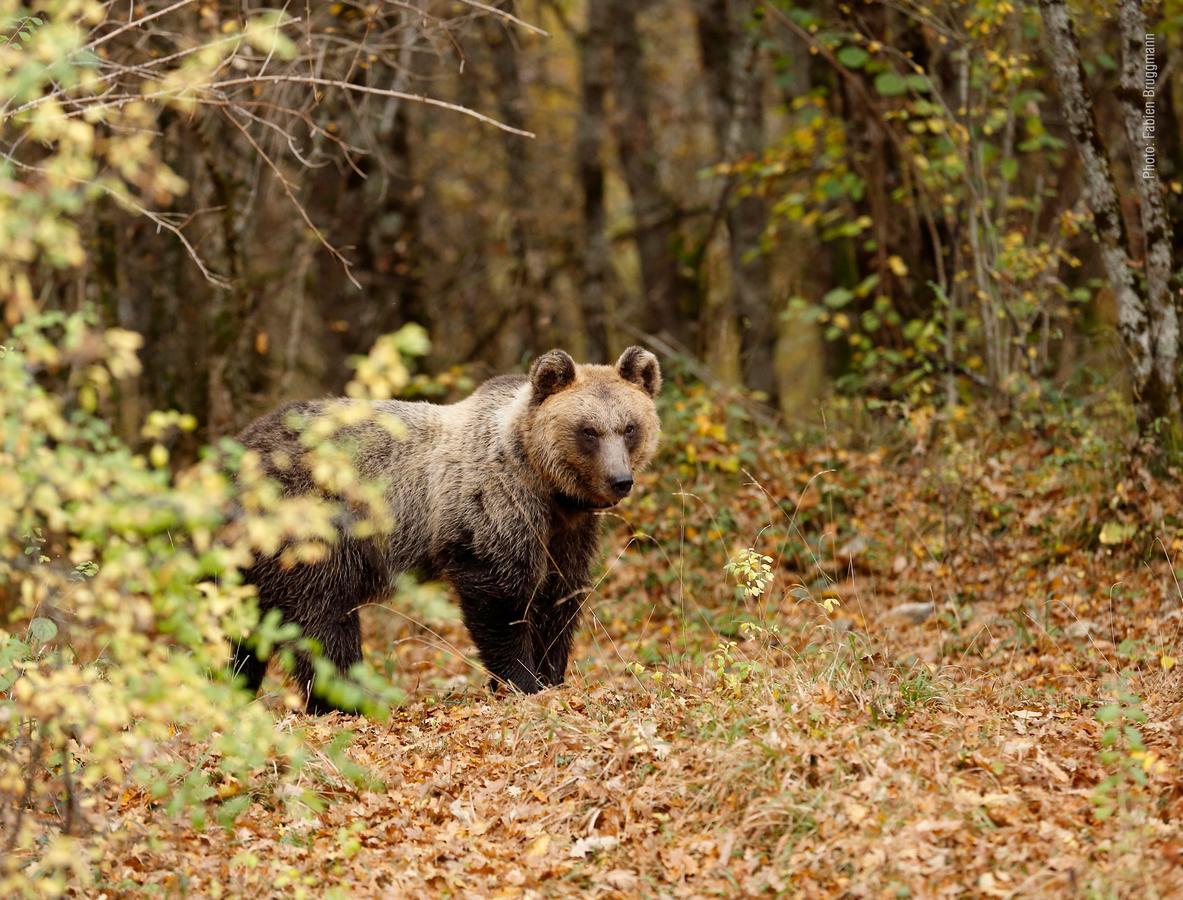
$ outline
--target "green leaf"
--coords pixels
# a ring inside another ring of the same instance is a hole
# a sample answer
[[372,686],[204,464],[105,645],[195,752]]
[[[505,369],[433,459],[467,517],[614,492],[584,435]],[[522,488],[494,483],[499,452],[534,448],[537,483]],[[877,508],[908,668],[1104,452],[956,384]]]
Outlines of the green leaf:
[[848,46],[839,50],[837,54],[838,60],[845,66],[852,69],[856,69],[861,68],[867,61],[870,55],[860,47]]
[[1141,733],[1137,728],[1131,725],[1125,725],[1123,728],[1123,733],[1132,750],[1136,750],[1140,751],[1145,749]]
[[823,297],[823,302],[828,308],[837,309],[846,305],[854,299],[854,295],[850,290],[840,287],[831,290]]
[[29,625],[29,634],[32,639],[41,643],[46,643],[53,639],[58,633],[57,625],[51,620],[43,617],[33,618]]
[[893,72],[884,72],[877,75],[874,82],[876,90],[882,95],[890,97],[895,96],[899,96],[907,92],[908,88],[908,83],[903,77]]
[[98,68],[101,64],[101,59],[93,52],[85,49],[81,49],[74,54],[71,61],[80,68]]
[[1113,722],[1117,720],[1121,714],[1121,707],[1116,704],[1109,704],[1098,709],[1095,715],[1097,720],[1104,723]]
[[1100,532],[1100,542],[1105,545],[1120,545],[1132,538],[1136,532],[1137,526],[1131,523],[1122,523],[1111,520],[1103,525]]
[[227,829],[231,828],[238,816],[248,808],[253,801],[253,797],[248,793],[243,793],[230,798],[221,803],[216,812],[216,818],[219,825]]
[[876,272],[861,281],[854,289],[854,293],[860,297],[865,297],[877,286],[881,278]]

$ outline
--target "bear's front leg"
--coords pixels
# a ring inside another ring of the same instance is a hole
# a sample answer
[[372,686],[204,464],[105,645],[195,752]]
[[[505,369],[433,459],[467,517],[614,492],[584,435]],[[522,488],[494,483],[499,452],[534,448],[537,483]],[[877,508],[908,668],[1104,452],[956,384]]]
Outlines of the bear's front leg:
[[579,621],[583,598],[582,591],[552,601],[537,603],[531,608],[532,632],[535,659],[540,680],[547,686],[555,686],[563,683],[575,632]]
[[[360,620],[359,613],[355,610],[338,619],[318,620],[306,623],[304,627],[304,635],[319,642],[323,657],[333,664],[339,676],[345,678],[354,664],[361,661],[363,657],[361,642]],[[301,652],[296,655],[294,676],[297,683],[305,696],[307,713],[314,715],[320,715],[335,711],[356,714],[358,709],[338,705],[323,695],[316,681],[313,663],[307,654]]]
[[509,562],[473,552],[470,546],[462,545],[451,548],[445,565],[440,566],[440,571],[457,592],[466,627],[492,680],[494,690],[500,685],[506,685],[528,694],[537,693],[545,686],[538,676],[537,659],[528,616],[531,604],[540,586],[530,573],[536,567],[530,559]]
[[494,690],[500,685],[510,686],[526,694],[541,692],[545,684],[538,677],[536,661],[529,623],[525,619],[526,603],[509,601],[504,598],[493,599],[479,592],[469,593],[461,591],[460,598],[464,621],[480,655],[481,660],[491,677],[491,686]]

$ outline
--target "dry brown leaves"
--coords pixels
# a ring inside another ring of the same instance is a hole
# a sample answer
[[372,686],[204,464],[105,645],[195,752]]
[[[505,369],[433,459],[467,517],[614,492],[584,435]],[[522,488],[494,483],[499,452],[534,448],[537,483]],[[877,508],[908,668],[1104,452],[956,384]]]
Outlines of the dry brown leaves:
[[[370,651],[383,657],[394,639],[400,668],[418,688],[412,702],[385,725],[333,716],[305,722],[319,743],[348,727],[358,735],[349,755],[381,777],[381,789],[358,790],[319,759],[308,782],[323,794],[326,808],[302,823],[285,817],[270,800],[252,804],[233,829],[193,831],[161,816],[143,795],[124,796],[94,815],[115,832],[101,866],[112,895],[148,886],[198,895],[320,896],[334,888],[349,896],[794,896],[1167,896],[1183,894],[1183,717],[1179,640],[1183,609],[1169,561],[1183,536],[1161,511],[1180,509],[1177,487],[1149,478],[1120,483],[1108,494],[1072,485],[1080,473],[1037,464],[1055,451],[1022,444],[973,456],[950,477],[924,458],[885,465],[882,453],[840,454],[838,480],[863,486],[815,544],[815,572],[784,554],[786,530],[761,536],[777,563],[780,636],[734,637],[736,659],[760,664],[733,690],[708,674],[712,634],[700,611],[730,594],[717,568],[695,592],[685,574],[655,582],[651,575],[678,569],[670,551],[642,540],[620,555],[629,533],[696,529],[703,543],[719,542],[708,503],[681,522],[663,524],[661,504],[637,505],[611,541],[610,566],[576,654],[581,663],[566,687],[535,697],[490,697],[469,662],[423,631],[375,632]],[[1122,670],[1145,711],[1146,785],[1129,784],[1110,818],[1098,819],[1093,792],[1114,767],[1102,761],[1097,710]],[[776,455],[754,488],[740,476],[724,487],[742,546],[783,508],[807,507],[807,476],[834,464],[833,453]],[[1154,507],[1142,549],[1099,543],[1087,524],[1108,517],[1131,522],[1142,504]],[[787,592],[795,581],[840,600],[832,617]],[[686,651],[672,662],[641,653],[646,648]],[[457,648],[469,645],[454,625],[441,636]],[[933,606],[899,615],[901,603]],[[706,651],[689,653],[693,630]],[[811,642],[833,655],[810,657]]]

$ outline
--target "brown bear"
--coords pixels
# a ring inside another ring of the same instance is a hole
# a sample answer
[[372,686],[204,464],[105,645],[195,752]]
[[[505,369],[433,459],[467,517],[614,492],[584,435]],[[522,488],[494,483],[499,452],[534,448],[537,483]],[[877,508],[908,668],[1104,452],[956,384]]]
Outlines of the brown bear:
[[[343,674],[362,657],[358,608],[389,595],[395,575],[408,571],[450,583],[458,596],[464,621],[493,683],[532,693],[562,682],[598,541],[597,511],[611,508],[632,491],[634,474],[651,462],[661,430],[654,403],[662,382],[657,357],[638,347],[629,347],[614,365],[577,365],[565,351],[555,349],[537,358],[526,375],[492,377],[462,402],[444,406],[425,402],[343,400],[288,404],[253,422],[240,436],[241,443],[260,454],[264,468],[290,496],[316,491],[307,468],[301,464],[300,430],[332,404],[370,403],[376,413],[394,415],[406,428],[401,440],[380,426],[368,427],[353,456],[360,475],[381,481],[394,529],[380,538],[358,539],[344,527],[323,561],[283,566],[277,556],[259,559],[244,575],[257,589],[261,613],[273,609],[319,642],[324,654]],[[234,667],[257,692],[267,665],[243,643],[235,649]],[[316,693],[310,660],[298,657],[295,674],[312,713],[333,708]]]

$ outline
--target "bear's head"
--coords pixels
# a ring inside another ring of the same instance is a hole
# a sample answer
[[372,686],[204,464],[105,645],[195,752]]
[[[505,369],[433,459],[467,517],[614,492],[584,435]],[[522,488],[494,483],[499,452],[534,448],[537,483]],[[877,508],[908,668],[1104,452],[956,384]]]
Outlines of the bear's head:
[[559,497],[576,506],[586,508],[610,508],[630,493],[635,473],[647,467],[656,449],[661,426],[653,402],[661,387],[661,375],[657,357],[635,345],[625,350],[614,366],[576,364],[568,353],[554,349],[536,358],[529,372],[530,394],[528,418],[523,437],[528,458],[541,475],[552,484]]

